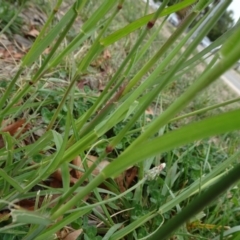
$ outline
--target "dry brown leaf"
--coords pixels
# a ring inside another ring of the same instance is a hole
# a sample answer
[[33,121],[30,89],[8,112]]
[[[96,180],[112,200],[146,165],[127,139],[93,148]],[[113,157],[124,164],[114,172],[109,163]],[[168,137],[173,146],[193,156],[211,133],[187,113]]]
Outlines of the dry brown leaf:
[[39,31],[35,29],[30,30],[27,34],[26,32],[26,35],[31,36],[36,38],[39,34]]
[[145,115],[147,115],[154,116],[154,112],[152,108],[150,107],[148,107],[145,111]]
[[93,172],[94,174],[95,172],[95,175],[99,174],[109,163],[109,162],[105,160],[101,162],[100,162],[97,167]]
[[[61,188],[62,186],[62,174],[61,169],[57,169],[51,176],[52,177],[52,181],[50,183],[50,187],[57,188]],[[79,171],[75,169],[70,169],[69,167],[70,180],[70,184],[74,184],[83,176],[84,172]],[[94,169],[93,173],[94,175],[98,175],[109,163],[108,161],[104,160]],[[72,162],[74,165],[81,169],[84,169],[82,162],[80,157],[78,155]],[[92,166],[92,165],[97,159],[97,157],[89,155],[88,156],[86,160],[88,167]],[[0,143],[1,145],[1,141]]]
[[58,169],[50,176],[53,178],[50,182],[50,187],[55,188],[61,188],[62,186],[62,174],[60,169]]
[[116,178],[115,179],[116,182],[119,187],[119,189],[121,193],[126,191],[126,189],[124,185],[125,173],[126,172],[123,173]]
[[[105,160],[101,161],[93,171],[93,175],[98,175],[103,169],[104,168],[109,164],[109,162]],[[87,155],[87,159],[85,160],[87,163],[88,167],[91,167],[98,158],[98,157],[93,156],[91,155]],[[78,163],[78,165],[77,166],[82,169],[84,169],[82,162],[82,161],[79,156]],[[78,178],[81,178],[84,173],[85,172],[78,171]],[[76,177],[75,175],[74,177]]]
[[77,87],[80,89],[84,89],[84,81],[81,81],[77,83]]
[[103,57],[104,59],[108,59],[111,58],[111,55],[108,49],[105,49],[103,53]]
[[61,182],[62,180],[62,174],[60,169],[58,169],[50,176],[57,180]]
[[30,211],[34,211],[35,205],[35,200],[24,199],[20,201],[15,205],[19,205],[20,207]]
[[[148,107],[145,111],[145,115],[152,116],[154,116],[154,112],[152,108],[150,107]],[[148,117],[146,118],[147,122],[150,122],[151,120],[152,119]]]
[[70,182],[71,184],[75,184],[78,180],[79,179],[72,177],[70,174]]
[[130,166],[127,170],[122,173],[122,174],[115,178],[115,180],[119,188],[120,192],[123,192],[131,186],[134,180],[138,173],[138,169],[139,168],[135,167]]
[[[51,181],[50,186],[54,188],[57,188],[62,187],[62,176],[61,169],[57,169],[51,176],[54,180]],[[70,175],[70,182],[71,184],[75,184],[76,183],[78,179],[75,178]]]
[[9,132],[12,136],[16,134],[19,129],[20,128],[21,128],[26,121],[25,119],[22,119],[18,120],[18,121],[11,124],[5,127],[4,128],[2,131],[3,132]]
[[154,112],[152,108],[150,107],[149,107],[145,110],[145,114],[150,115],[152,115],[153,117],[154,113]]
[[[81,167],[81,160],[79,156],[77,156],[72,162],[72,164],[78,167]],[[70,172],[74,175],[72,176],[78,179],[81,177],[82,173],[79,171],[75,169],[74,169]]]
[[125,185],[128,190],[129,186],[131,186],[134,180],[138,173],[138,169],[137,167],[133,167],[131,168],[126,171],[125,180]]
[[82,229],[78,229],[80,230],[76,230],[66,236],[63,240],[76,240],[78,237],[83,231]]
[[18,60],[22,59],[25,54],[21,53],[16,53],[11,56],[16,60]]
[[[104,160],[102,161],[101,161],[93,171],[94,176],[95,175],[98,175],[109,163],[108,161]],[[98,157],[93,156],[89,155],[87,157],[87,163],[88,167],[91,167],[98,158]]]
[[1,49],[0,52],[0,57],[1,59],[5,59],[11,57],[11,55],[7,50],[3,49]]
[[46,48],[43,52],[43,54],[49,54],[51,50],[51,48],[50,47]]
[[1,222],[9,220],[10,216],[11,218],[11,213],[8,211],[4,211],[0,213],[0,222]]
[[[26,120],[25,119],[22,119],[18,120],[18,121],[11,124],[7,126],[2,129],[2,132],[8,132],[13,136],[17,133],[18,133],[16,137],[19,137],[21,133],[22,133],[26,132],[29,128],[30,126],[28,124],[23,127],[24,123],[25,125]],[[0,148],[3,148],[5,145],[4,141],[1,134],[0,135]],[[2,126],[4,123],[3,121]]]
[[0,133],[0,149],[4,147],[5,145],[2,135]]
[[5,59],[6,63],[7,62],[15,60],[16,61],[21,59],[25,54],[23,52],[19,51],[12,45],[8,46],[7,49],[1,48],[0,49],[0,57],[1,59]]
[[62,182],[61,182],[56,179],[52,179],[50,182],[49,186],[52,188],[62,188]]
[[60,238],[61,240],[65,238],[69,233],[69,228],[64,227],[62,230],[57,232],[56,234],[59,240]]
[[98,157],[91,155],[87,155],[87,159],[93,162],[95,162],[98,158]]

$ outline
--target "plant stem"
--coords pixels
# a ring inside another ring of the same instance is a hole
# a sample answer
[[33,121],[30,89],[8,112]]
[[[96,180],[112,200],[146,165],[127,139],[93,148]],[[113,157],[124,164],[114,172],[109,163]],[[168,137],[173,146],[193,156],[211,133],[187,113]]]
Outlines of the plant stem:
[[223,193],[230,187],[238,181],[240,180],[240,174],[239,176],[240,168],[240,164],[238,164],[216,183],[214,184],[208,189],[195,199],[184,209],[180,213],[170,220],[157,231],[153,236],[148,239],[151,240],[155,240],[164,239],[168,238],[171,234],[192,217],[198,213]]

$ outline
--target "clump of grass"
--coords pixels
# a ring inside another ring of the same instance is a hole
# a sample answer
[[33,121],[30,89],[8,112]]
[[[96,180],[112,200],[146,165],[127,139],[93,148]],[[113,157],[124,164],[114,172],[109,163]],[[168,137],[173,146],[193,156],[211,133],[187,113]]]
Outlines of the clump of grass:
[[[81,239],[137,239],[141,238],[156,239],[164,239],[171,235],[181,239],[182,236],[212,238],[220,234],[228,234],[224,226],[235,226],[236,220],[223,214],[225,210],[237,206],[238,193],[233,190],[212,205],[212,201],[239,180],[239,165],[234,166],[239,156],[236,146],[232,142],[229,149],[225,152],[226,144],[218,144],[229,140],[229,132],[239,130],[239,110],[237,104],[233,112],[225,108],[223,112],[205,113],[231,103],[228,102],[212,106],[213,102],[208,100],[199,105],[195,97],[204,91],[239,59],[239,24],[228,34],[222,49],[223,56],[218,63],[203,67],[200,73],[190,71],[203,54],[193,51],[228,6],[228,2],[222,3],[211,19],[199,32],[196,38],[189,45],[188,40],[197,29],[197,25],[185,35],[184,31],[209,2],[202,0],[197,3],[183,22],[168,39],[160,34],[165,22],[154,25],[157,20],[196,2],[192,0],[186,0],[166,9],[168,1],[165,1],[155,13],[147,15],[148,8],[139,9],[135,15],[130,15],[129,11],[136,11],[121,1],[100,1],[94,4],[85,0],[75,2],[54,26],[55,16],[63,2],[58,0],[40,34],[27,54],[23,59],[15,76],[1,88],[0,113],[2,124],[0,159],[1,166],[0,177],[1,194],[2,234],[20,234],[26,239],[60,238],[68,228]],[[69,32],[77,18],[84,13],[83,24],[76,36],[68,37]],[[117,25],[118,21],[125,21],[126,26]],[[229,202],[226,209],[221,208],[221,204]],[[221,137],[210,138],[221,133]],[[215,42],[208,50],[215,47]],[[237,102],[239,98],[230,101]],[[225,216],[220,219],[217,215]]]
[[0,5],[0,31],[2,31],[7,24],[14,18],[14,20],[7,30],[6,31],[7,34],[10,35],[21,32],[22,20],[18,15],[17,17],[17,10],[7,1],[1,0]]

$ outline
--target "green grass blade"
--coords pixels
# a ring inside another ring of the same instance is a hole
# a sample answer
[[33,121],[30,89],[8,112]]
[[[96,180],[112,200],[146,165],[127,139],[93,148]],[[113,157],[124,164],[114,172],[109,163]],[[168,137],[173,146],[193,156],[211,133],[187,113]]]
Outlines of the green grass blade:
[[141,226],[145,223],[151,219],[155,216],[156,216],[156,213],[152,212],[151,212],[147,214],[146,215],[141,217],[137,220],[129,224],[125,227],[113,234],[109,239],[110,240],[116,240],[123,239],[124,235],[125,236],[137,228]]
[[22,64],[22,66],[30,66],[43,52],[57,37],[61,31],[69,22],[75,14],[75,11],[71,8],[50,32],[42,39],[38,41],[38,39],[33,45],[27,54],[24,58]]
[[[62,209],[68,210],[73,207],[76,202],[79,201],[101,183],[104,179],[117,176],[122,172],[129,167],[150,157],[170,150],[197,140],[219,134],[226,132],[240,129],[240,110],[236,110],[231,112],[220,115],[192,124],[186,126],[157,138],[138,146],[132,151],[126,155],[123,154],[113,162],[106,166],[100,174],[96,177],[79,193],[70,201]],[[52,219],[58,217],[59,212],[64,210],[59,210],[52,215]]]
[[[195,82],[186,90],[184,94],[183,94],[164,112],[157,119],[151,123],[146,131],[130,146],[129,151],[134,145],[138,145],[141,141],[143,142],[153,135],[156,131],[162,127],[182,109],[200,92],[211,84],[215,80],[217,79],[235,63],[240,57],[240,52],[238,48],[240,45],[240,41],[234,45],[235,51],[231,51],[227,57],[221,59],[213,68],[206,72]],[[177,69],[179,64],[181,67],[181,62],[185,57],[189,56],[191,51],[191,46],[185,51],[187,51],[186,55],[179,59],[178,64],[175,64],[174,68]],[[216,17],[218,19],[227,6],[228,6],[229,2],[225,2],[220,9],[219,7]],[[212,19],[205,25],[205,30],[208,31],[208,29],[217,19]],[[192,43],[192,49],[198,44],[198,40]],[[173,69],[166,78],[172,77],[174,73]],[[240,34],[240,29],[234,33],[235,34]]]
[[233,103],[238,102],[240,101],[240,98],[235,98],[230,100],[229,100],[222,103],[217,104],[207,107],[191,112],[187,114],[182,115],[178,117],[172,119],[170,122],[178,121],[178,120],[186,118],[192,116],[199,114],[204,113],[211,110],[220,108],[221,107],[226,106]]
[[[101,39],[101,44],[105,46],[105,47],[110,45],[122,38],[135,31],[141,27],[147,24],[147,22],[151,20],[154,15],[154,13],[152,13],[137,20],[123,28],[117,31],[105,38]],[[196,2],[196,0],[186,0],[167,8],[162,11],[162,13],[157,17],[161,17],[166,16],[170,14],[186,7]]]
[[[116,3],[115,1],[107,0],[109,1],[104,1],[104,2],[96,11],[83,25],[80,31],[80,32],[71,42],[59,55],[50,62],[49,67],[50,68],[51,68],[59,64],[59,63],[64,57],[65,56],[78,48],[81,43],[95,30],[98,22],[100,20],[107,14]],[[97,27],[101,27],[101,24],[100,26]]]
[[19,210],[13,209],[11,212],[11,214],[13,218],[13,222],[18,223],[33,224],[37,224],[45,226],[49,225],[52,221],[47,217],[46,216],[42,216],[36,213],[24,210]]
[[240,110],[236,110],[234,111],[215,116],[183,127],[179,129],[156,138],[152,140],[139,145],[134,148],[131,152],[127,154],[123,154],[117,159],[106,167],[103,171],[103,174],[108,177],[112,176],[116,176],[130,166],[135,164],[147,158],[170,150],[194,141],[219,134],[236,130],[240,130]]
[[214,200],[227,190],[240,179],[239,170],[240,172],[240,164],[237,164],[237,165],[218,181],[208,189],[195,199],[187,206],[177,215],[160,228],[153,236],[149,238],[151,240],[166,239],[177,229],[188,220],[195,215],[201,211],[204,207],[208,205]]
[[0,169],[0,176],[7,182],[16,190],[21,193],[22,191],[23,193],[23,189],[15,179],[11,177],[2,169]]
[[35,236],[34,240],[41,240],[53,235],[59,230],[64,227],[73,222],[77,219],[86,214],[90,211],[88,210],[81,210],[79,211],[78,211],[65,217],[60,221],[56,224],[47,229],[46,231],[41,234]]
[[105,235],[102,240],[109,240],[110,238],[117,230],[118,229],[122,227],[123,223],[119,223],[114,225],[108,230],[108,231]]

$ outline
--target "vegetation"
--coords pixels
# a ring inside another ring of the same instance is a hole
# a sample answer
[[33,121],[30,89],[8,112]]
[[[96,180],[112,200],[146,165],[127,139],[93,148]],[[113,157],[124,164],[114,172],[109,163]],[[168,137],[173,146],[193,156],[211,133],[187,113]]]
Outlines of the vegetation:
[[[219,19],[214,25],[212,29],[209,32],[207,36],[208,36],[211,41],[215,41],[217,39],[227,31],[232,28],[234,24],[233,11],[229,10],[226,9],[225,11]],[[210,5],[204,9],[203,9],[202,13],[198,15],[198,17],[194,20],[190,26],[190,28],[191,28],[197,24],[202,18],[203,16],[204,18],[209,11],[209,10],[221,2],[218,0],[212,1],[214,5]],[[177,13],[179,17],[179,18],[184,19],[186,15],[190,10],[192,6],[189,6],[189,7],[179,10]],[[170,0],[169,2],[169,6],[171,6],[176,3],[180,1],[177,0]],[[162,2],[162,0],[158,0],[161,2]],[[159,1],[154,1],[157,2]]]
[[[240,123],[239,96],[230,98],[218,84],[219,77],[240,59],[240,22],[201,52],[194,50],[209,32],[225,11],[231,1],[225,1],[203,28],[198,29],[204,18],[187,33],[185,31],[197,17],[212,1],[185,0],[166,8],[169,1],[165,0],[156,12],[149,14],[148,4],[143,3],[135,5],[131,2],[122,0],[78,1],[63,3],[59,0],[52,5],[46,21],[31,48],[12,71],[0,76],[0,117],[2,122],[0,140],[0,225],[0,235],[2,239],[112,239],[198,239],[239,238],[239,193],[238,189],[239,171],[239,135]],[[177,29],[169,37],[165,34],[168,15],[194,4],[192,9]],[[219,45],[223,45],[207,65],[202,61]],[[210,84],[222,92],[217,97]],[[27,8],[29,3],[19,1],[23,9]],[[198,34],[191,43],[189,40],[196,30]],[[2,32],[6,32],[10,27],[2,27]]]
[[229,11],[226,10],[216,24],[213,28],[209,33],[208,36],[212,42],[213,41],[215,40],[219,37],[232,27],[234,24],[233,12],[231,10]]
[[11,34],[20,32],[22,21],[22,19],[18,16],[18,12],[12,7],[10,3],[2,0],[0,0],[0,31],[10,22],[12,22],[12,25],[11,23],[7,29],[6,27],[6,33]]

